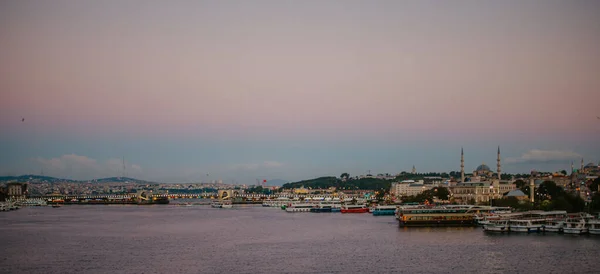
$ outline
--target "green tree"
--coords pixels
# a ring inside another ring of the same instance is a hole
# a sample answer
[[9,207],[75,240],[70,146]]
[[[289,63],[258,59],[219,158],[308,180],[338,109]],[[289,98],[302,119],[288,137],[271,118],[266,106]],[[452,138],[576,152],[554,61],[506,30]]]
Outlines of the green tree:
[[449,188],[441,187],[436,187],[431,190],[434,197],[435,196],[441,200],[449,200],[450,193],[448,189]]
[[520,179],[519,179],[515,181],[515,184],[516,188],[521,189],[525,186],[526,186],[526,182]]
[[567,175],[567,171],[565,170],[561,170],[561,173],[566,176]]

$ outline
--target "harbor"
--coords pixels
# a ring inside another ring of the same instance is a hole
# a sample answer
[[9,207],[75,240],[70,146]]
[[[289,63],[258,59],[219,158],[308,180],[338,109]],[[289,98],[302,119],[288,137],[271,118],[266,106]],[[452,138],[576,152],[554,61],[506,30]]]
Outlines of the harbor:
[[[184,205],[189,202],[206,202],[197,200],[177,200],[167,205],[145,206],[126,205],[88,206],[65,205],[60,208],[40,207],[23,207],[18,210],[0,214],[0,239],[4,243],[0,248],[6,259],[0,262],[0,273],[55,273],[74,272],[121,273],[124,268],[133,273],[224,273],[287,273],[292,269],[306,273],[367,273],[422,273],[425,265],[429,273],[493,273],[543,271],[551,273],[572,273],[575,268],[579,274],[596,272],[597,267],[593,262],[600,249],[600,238],[593,235],[561,235],[553,233],[484,233],[480,227],[400,227],[394,216],[377,216],[367,213],[289,213],[277,207],[263,207],[259,205],[235,205],[230,209],[214,208],[209,205]],[[448,263],[459,257],[469,257],[484,256],[484,263],[467,260],[449,268]],[[532,264],[522,258],[527,256],[537,263]],[[322,259],[329,263],[306,263]]]

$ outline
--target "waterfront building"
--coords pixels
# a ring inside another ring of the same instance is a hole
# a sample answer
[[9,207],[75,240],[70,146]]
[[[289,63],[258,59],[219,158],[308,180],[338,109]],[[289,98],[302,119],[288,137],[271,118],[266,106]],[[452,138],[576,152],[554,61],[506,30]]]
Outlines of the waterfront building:
[[7,187],[7,189],[6,193],[9,198],[14,199],[24,199],[26,198],[27,188],[28,185],[25,183],[16,183],[12,182],[14,183],[8,183],[6,189]]
[[423,180],[413,181],[415,180],[404,180],[404,181],[392,183],[391,188],[389,192],[398,197],[409,196],[414,196],[422,193],[427,190],[431,189],[440,184],[425,184]]

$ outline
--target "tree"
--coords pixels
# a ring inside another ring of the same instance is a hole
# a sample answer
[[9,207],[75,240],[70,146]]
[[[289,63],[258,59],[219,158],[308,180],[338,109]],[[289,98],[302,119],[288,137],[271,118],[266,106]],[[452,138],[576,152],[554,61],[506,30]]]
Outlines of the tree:
[[515,185],[517,189],[522,189],[525,185],[526,187],[526,182],[520,179],[515,181]]
[[441,200],[449,200],[449,197],[450,193],[448,189],[444,187],[436,187],[431,190],[433,195],[434,196]]
[[350,177],[349,173],[348,173],[345,172],[341,174],[340,178],[343,179],[348,179]]
[[561,173],[566,176],[567,175],[567,171],[565,170],[561,170]]

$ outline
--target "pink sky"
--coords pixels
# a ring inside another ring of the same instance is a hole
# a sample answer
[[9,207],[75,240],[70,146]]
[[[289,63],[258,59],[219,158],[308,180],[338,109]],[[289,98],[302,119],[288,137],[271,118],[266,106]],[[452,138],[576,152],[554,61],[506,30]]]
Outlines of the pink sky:
[[185,3],[146,2],[142,5],[117,1],[95,3],[17,1],[0,3],[0,36],[3,42],[0,52],[0,127],[15,130],[22,116],[35,126],[35,132],[58,132],[87,135],[128,132],[137,134],[202,136],[215,133],[223,138],[264,134],[290,138],[328,136],[333,139],[339,133],[385,139],[407,132],[421,132],[424,136],[443,133],[456,139],[489,136],[534,138],[546,135],[588,139],[599,134],[600,70],[600,5],[592,2],[536,3],[476,3],[459,5],[398,2],[384,3],[282,3],[266,1],[262,4],[209,2]]

